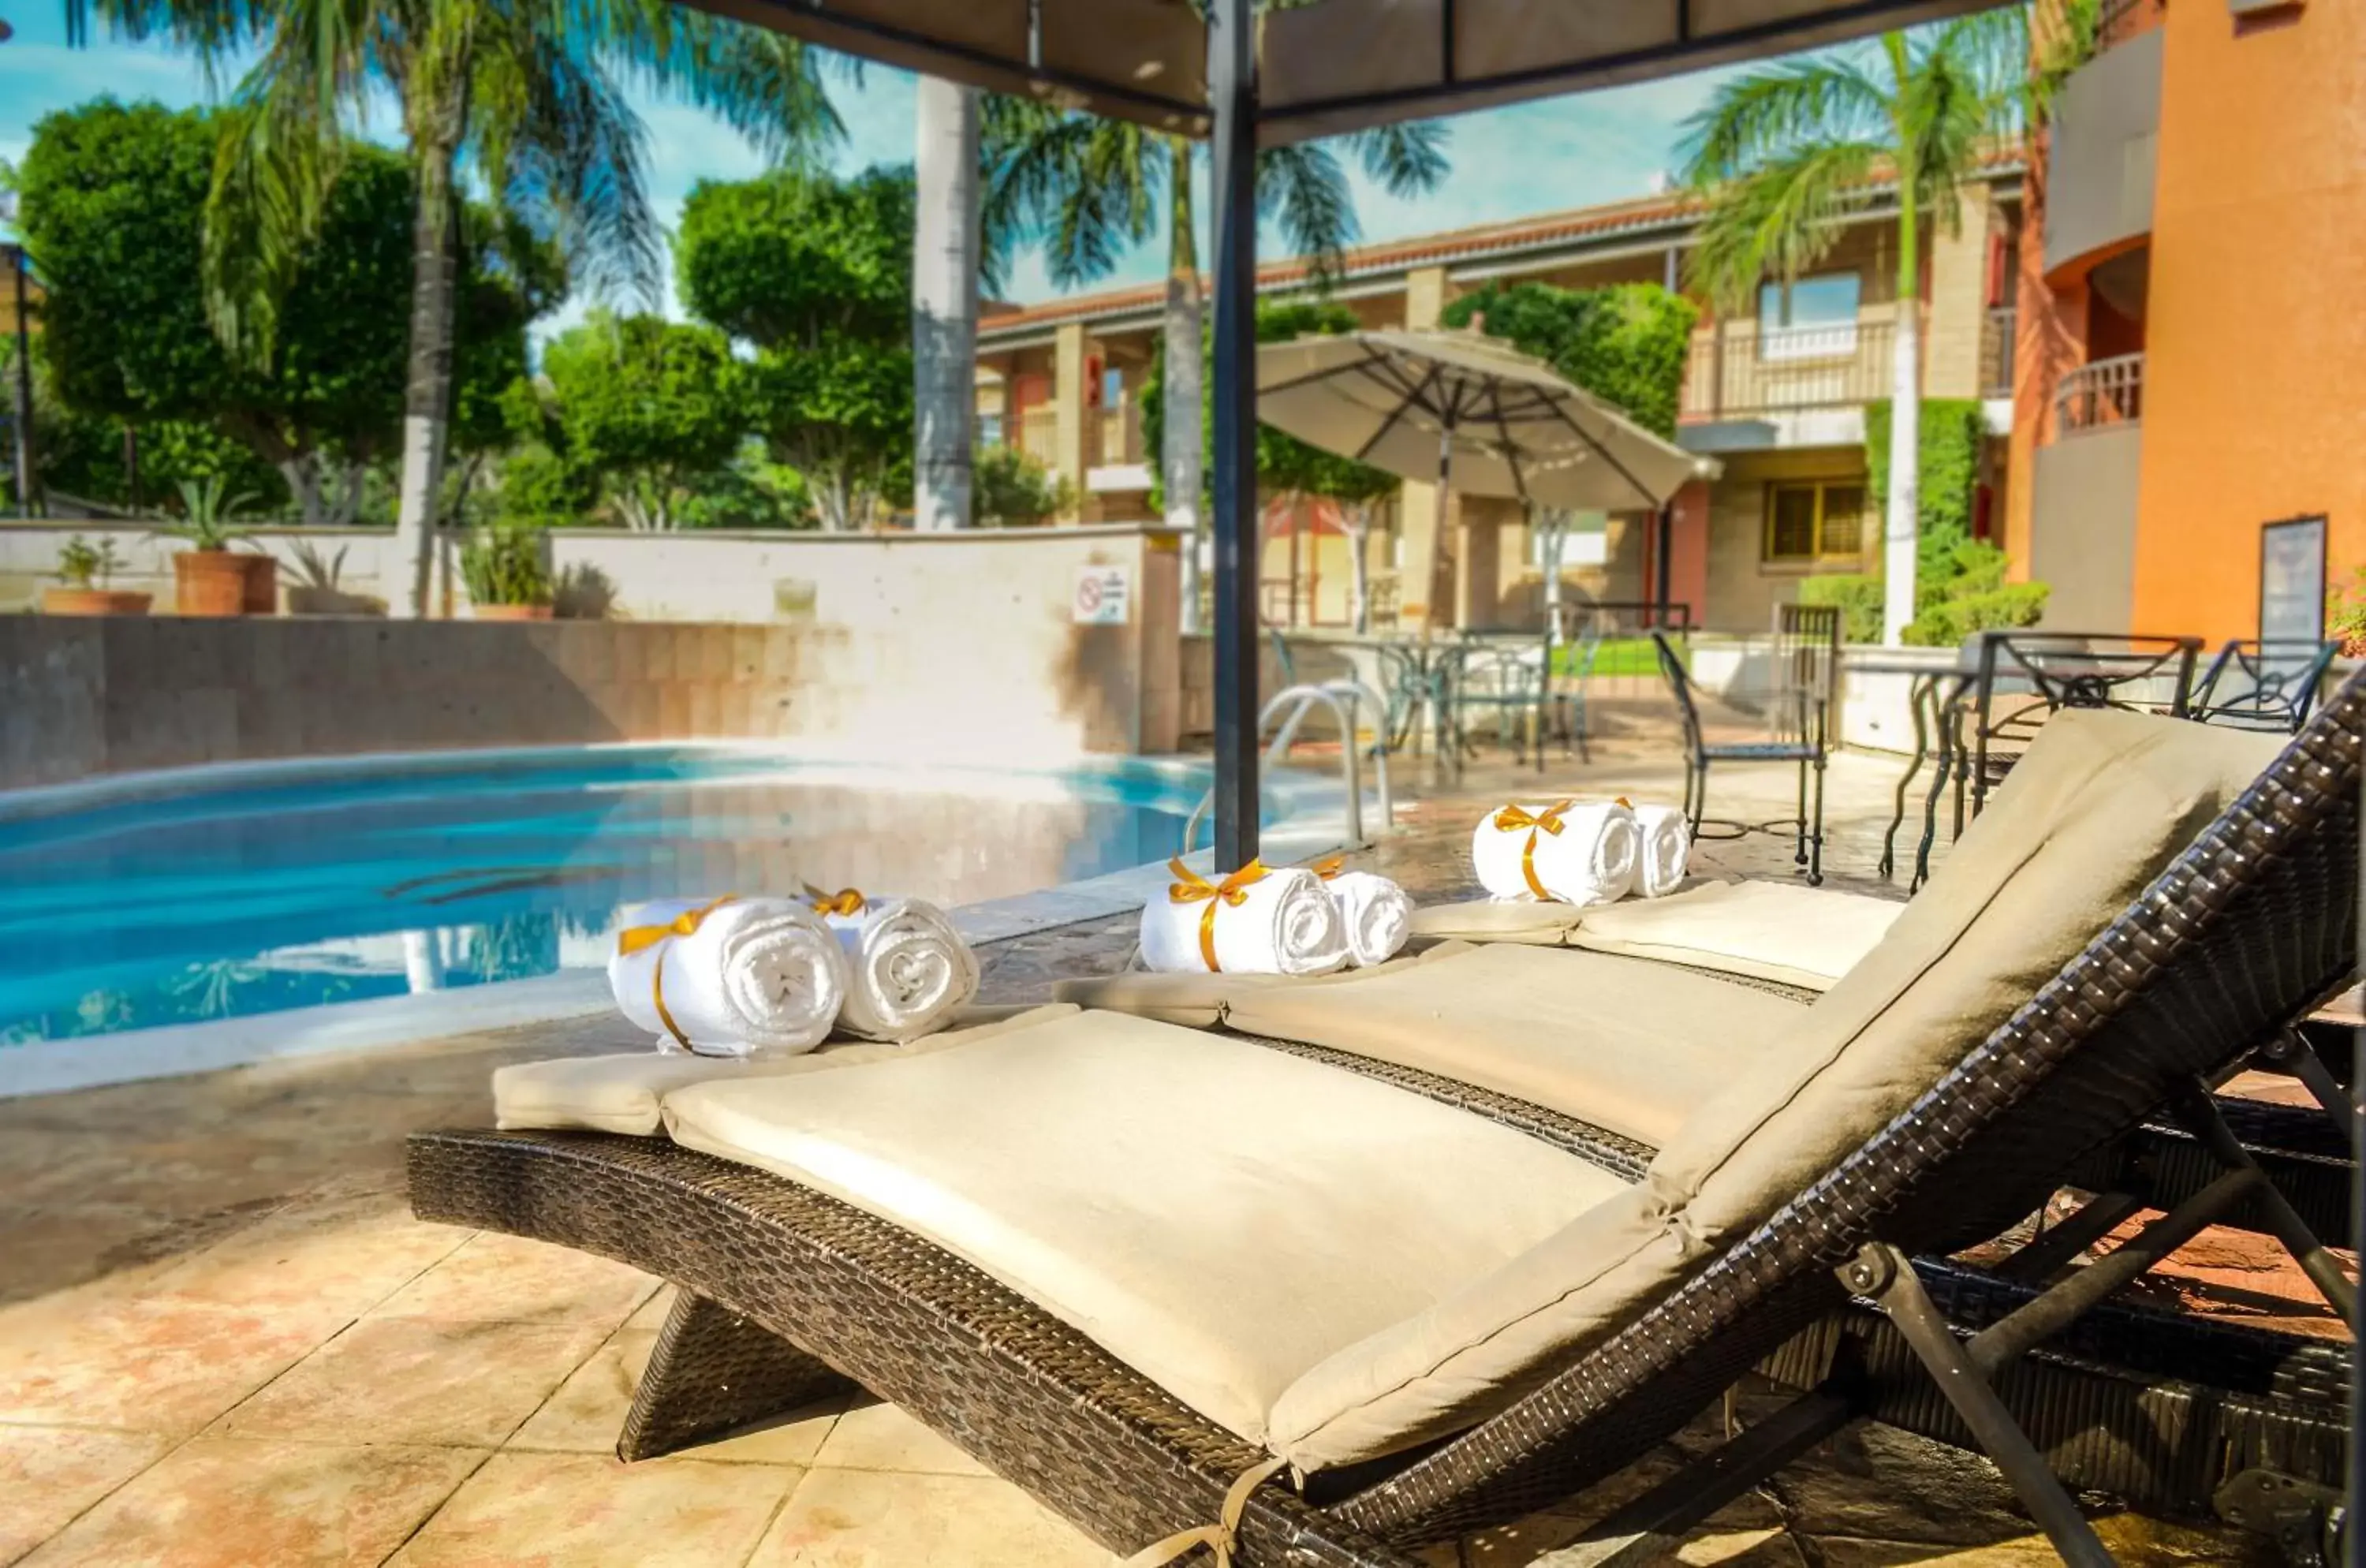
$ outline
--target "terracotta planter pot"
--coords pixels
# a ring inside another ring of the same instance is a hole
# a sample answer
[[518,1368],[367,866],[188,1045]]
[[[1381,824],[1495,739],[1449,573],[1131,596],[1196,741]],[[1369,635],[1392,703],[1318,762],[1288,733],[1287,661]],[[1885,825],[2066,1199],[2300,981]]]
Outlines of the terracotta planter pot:
[[517,622],[531,621],[546,621],[554,618],[555,607],[549,604],[473,604],[469,607],[471,618],[476,620]]
[[40,609],[47,615],[93,616],[141,615],[148,614],[152,597],[149,592],[90,588],[62,587],[43,590]]
[[233,616],[253,614],[270,615],[276,610],[276,560],[265,555],[220,550],[187,550],[174,556],[177,613],[185,615]]

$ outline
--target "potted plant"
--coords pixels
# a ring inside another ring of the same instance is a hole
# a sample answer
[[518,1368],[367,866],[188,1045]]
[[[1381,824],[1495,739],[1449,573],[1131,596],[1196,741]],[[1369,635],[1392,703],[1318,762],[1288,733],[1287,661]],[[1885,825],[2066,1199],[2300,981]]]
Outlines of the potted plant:
[[299,538],[290,543],[291,558],[287,564],[291,581],[286,593],[287,613],[298,615],[383,615],[383,603],[342,589],[342,570],[351,546],[340,547],[332,557],[308,540]]
[[201,482],[185,479],[178,484],[183,520],[162,532],[187,542],[191,547],[174,556],[176,611],[181,615],[223,616],[274,613],[276,606],[276,561],[267,554],[233,552],[230,546],[245,533],[230,525],[232,514],[253,498],[246,494],[226,498],[224,479],[217,474]]
[[553,586],[545,558],[545,531],[539,527],[505,521],[479,530],[461,552],[459,566],[470,602],[471,616],[480,620],[547,620],[553,617]]
[[148,613],[152,596],[148,592],[113,590],[106,585],[113,571],[121,565],[112,539],[104,538],[95,546],[79,535],[71,537],[60,551],[58,574],[65,586],[43,590],[40,605],[45,614],[73,615],[135,615]]

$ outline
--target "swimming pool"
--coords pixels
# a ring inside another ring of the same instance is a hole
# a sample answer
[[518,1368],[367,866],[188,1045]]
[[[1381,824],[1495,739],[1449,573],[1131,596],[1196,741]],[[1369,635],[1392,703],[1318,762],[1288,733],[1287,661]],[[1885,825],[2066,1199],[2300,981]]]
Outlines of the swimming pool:
[[1075,881],[1174,855],[1206,776],[1199,766],[1128,759],[1042,773],[824,764],[741,747],[637,746],[239,765],[0,798],[0,1047],[520,979],[603,964],[619,907],[650,897],[794,890],[804,881],[962,905]]

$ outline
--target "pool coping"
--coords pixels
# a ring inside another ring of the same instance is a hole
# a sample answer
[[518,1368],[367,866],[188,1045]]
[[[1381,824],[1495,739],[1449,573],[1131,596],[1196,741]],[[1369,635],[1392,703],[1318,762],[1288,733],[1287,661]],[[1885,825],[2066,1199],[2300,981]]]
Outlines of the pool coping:
[[[0,1100],[26,1098],[349,1052],[394,1049],[447,1037],[606,1012],[615,1006],[603,973],[567,970],[557,975],[400,996],[326,1004],[240,1017],[0,1047]],[[963,939],[976,947],[1140,908],[1172,879],[1162,861],[1018,895],[960,906],[948,912]],[[1322,826],[1301,815],[1265,828],[1260,834],[1263,857],[1281,863],[1304,860],[1345,848],[1337,822]],[[1194,870],[1211,870],[1213,851],[1202,849],[1182,857]]]

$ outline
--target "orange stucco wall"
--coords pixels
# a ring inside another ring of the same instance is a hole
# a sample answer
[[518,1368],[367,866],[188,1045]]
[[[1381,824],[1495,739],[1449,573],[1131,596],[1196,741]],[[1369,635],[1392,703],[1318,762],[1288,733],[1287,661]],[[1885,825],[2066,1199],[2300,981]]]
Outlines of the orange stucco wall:
[[2224,637],[2257,635],[2259,527],[2270,521],[2319,513],[2328,517],[2329,577],[2338,582],[2366,559],[2366,8],[2351,0],[2311,0],[2243,21],[2219,4],[2178,5],[2168,11],[2146,348],[2146,360],[2133,629]]

